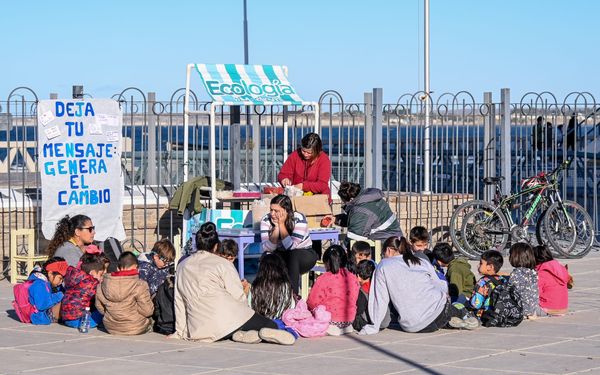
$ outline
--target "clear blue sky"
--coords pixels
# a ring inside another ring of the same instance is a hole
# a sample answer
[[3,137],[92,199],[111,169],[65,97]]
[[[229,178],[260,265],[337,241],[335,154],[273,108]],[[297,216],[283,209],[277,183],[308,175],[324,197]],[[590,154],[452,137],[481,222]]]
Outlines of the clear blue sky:
[[[51,91],[70,97],[72,84],[81,84],[95,97],[107,97],[129,86],[156,92],[159,99],[168,99],[173,91],[185,85],[185,68],[187,63],[243,63],[242,0],[190,1],[43,1],[3,1],[0,17],[0,49],[0,100],[5,100],[12,88],[23,85],[31,87],[44,99]],[[469,90],[480,101],[484,91],[492,91],[497,99],[501,87],[511,87],[513,100],[528,91],[552,91],[561,99],[570,91],[589,91],[600,100],[599,39],[597,20],[600,14],[600,1],[584,0],[431,0],[431,89],[437,93]],[[347,101],[362,100],[363,92],[382,86],[386,102],[395,102],[399,95],[423,89],[422,0],[373,0],[365,1],[309,0],[293,1],[271,0],[248,0],[250,63],[288,65],[290,79],[304,99],[315,100],[327,89],[337,89]]]

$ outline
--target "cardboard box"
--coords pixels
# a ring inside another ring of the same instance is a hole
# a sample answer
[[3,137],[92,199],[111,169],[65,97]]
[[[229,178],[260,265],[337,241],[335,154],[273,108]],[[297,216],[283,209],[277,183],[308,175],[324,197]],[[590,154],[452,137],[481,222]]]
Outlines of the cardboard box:
[[309,228],[320,228],[320,221],[327,215],[332,215],[332,210],[327,195],[319,194],[317,195],[292,197],[292,201],[294,210],[304,214],[307,218]]

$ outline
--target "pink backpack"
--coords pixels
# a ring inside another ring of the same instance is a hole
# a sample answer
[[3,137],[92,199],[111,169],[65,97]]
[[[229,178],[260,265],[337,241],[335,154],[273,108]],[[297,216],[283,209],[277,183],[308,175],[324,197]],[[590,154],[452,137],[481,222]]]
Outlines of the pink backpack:
[[331,313],[326,310],[324,306],[318,305],[312,312],[308,310],[306,302],[303,300],[299,300],[296,304],[295,308],[289,309],[284,312],[282,316],[282,321],[288,326],[293,328],[301,337],[314,337],[325,336],[331,320]]
[[13,307],[20,321],[24,323],[31,323],[31,314],[38,312],[37,308],[29,302],[29,289],[33,283],[33,280],[27,280],[25,283],[18,284],[13,287],[14,299],[12,302]]

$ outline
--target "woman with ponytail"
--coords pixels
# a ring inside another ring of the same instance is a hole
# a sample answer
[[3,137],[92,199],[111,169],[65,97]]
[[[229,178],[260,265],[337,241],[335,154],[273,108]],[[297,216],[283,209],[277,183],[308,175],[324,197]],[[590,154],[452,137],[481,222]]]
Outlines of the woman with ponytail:
[[47,248],[48,259],[56,256],[64,258],[70,266],[76,267],[87,246],[93,243],[96,231],[91,219],[85,215],[76,215],[72,217],[66,215],[57,223],[54,235]]
[[397,311],[399,316],[398,322],[403,330],[407,332],[432,332],[447,325],[451,317],[461,315],[449,302],[447,283],[437,277],[432,265],[416,256],[405,238],[390,237],[383,243],[382,250],[384,259],[379,263],[373,276],[369,296],[369,314],[373,322],[362,329],[360,334],[373,334],[379,332],[381,323],[385,317],[390,301]]
[[288,270],[293,292],[298,294],[300,276],[304,273],[308,272],[316,263],[318,256],[316,252],[313,248],[306,217],[301,213],[293,210],[291,199],[285,195],[277,195],[270,201],[270,212],[262,218],[260,227],[262,248],[266,251],[273,252],[282,257]]
[[232,262],[221,256],[219,237],[214,223],[208,222],[202,225],[196,236],[197,251],[180,262],[177,267],[175,282],[175,335],[181,339],[209,342],[227,339],[247,343],[256,343],[262,340],[283,344],[293,344],[295,338],[291,333],[278,329],[278,325],[272,320],[255,313],[248,305],[247,298],[236,270]]

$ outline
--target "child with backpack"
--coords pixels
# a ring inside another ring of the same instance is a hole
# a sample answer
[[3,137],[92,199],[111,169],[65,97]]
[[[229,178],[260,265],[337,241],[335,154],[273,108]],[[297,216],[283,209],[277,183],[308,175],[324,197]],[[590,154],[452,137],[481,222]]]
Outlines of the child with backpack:
[[150,253],[141,254],[138,258],[139,262],[139,275],[140,279],[146,281],[148,284],[151,296],[155,295],[158,289],[163,283],[169,274],[169,267],[175,258],[175,248],[169,239],[161,239],[155,243]]
[[566,266],[563,265],[553,258],[551,251],[544,245],[533,247],[536,263],[536,270],[538,274],[538,284],[540,308],[549,315],[565,315],[568,311],[568,287],[571,277]]
[[477,282],[474,288],[472,296],[465,306],[469,310],[473,311],[478,317],[482,316],[484,312],[490,309],[490,299],[491,291],[496,287],[505,283],[507,278],[498,274],[503,264],[503,258],[501,253],[496,250],[488,250],[481,255],[478,271],[482,276]]
[[346,269],[347,261],[346,251],[340,245],[333,245],[323,254],[323,261],[325,266],[326,272],[317,278],[314,285],[309,294],[307,301],[308,308],[312,310],[319,305],[323,305],[331,314],[331,319],[330,326],[327,333],[331,335],[338,335],[353,332],[352,324],[356,315],[356,303],[360,287],[356,276]]
[[154,311],[154,306],[152,302],[147,283],[139,278],[137,257],[131,252],[124,252],[119,256],[118,271],[105,276],[97,289],[96,306],[99,312],[104,315],[103,322],[106,329],[110,334],[129,335],[137,335],[145,333],[151,330],[151,317]]
[[[95,253],[84,253],[80,259],[80,264],[79,268],[69,266],[64,279],[64,283],[65,291],[61,306],[61,318],[66,326],[73,328],[79,328],[80,321],[87,307],[93,307],[92,301],[96,294],[96,290],[97,286],[102,280],[107,260],[103,255]],[[102,319],[102,315],[97,311],[93,311],[91,315],[90,328],[95,328]]]
[[475,276],[471,271],[471,267],[467,259],[460,257],[456,258],[453,252],[451,245],[444,242],[436,244],[432,251],[435,260],[438,266],[447,268],[445,277],[447,281],[451,302],[458,302],[464,304],[467,300],[471,298],[475,284]]
[[47,325],[52,323],[58,321],[59,317],[61,301],[64,293],[58,290],[62,283],[68,267],[67,261],[60,257],[52,257],[46,261],[40,270],[34,270],[30,275],[26,282],[14,286],[13,290],[15,299],[12,304],[20,321],[24,323],[31,323],[35,325]]
[[509,254],[509,262],[514,268],[510,275],[508,282],[509,287],[514,287],[515,291],[520,295],[522,302],[523,315],[527,318],[532,319],[538,316],[545,315],[539,305],[538,276],[535,270],[536,262],[533,249],[528,243],[516,243],[511,246]]
[[284,261],[279,255],[271,253],[265,253],[260,258],[258,270],[255,278],[252,284],[248,295],[249,305],[255,312],[270,319],[280,319],[285,311],[295,307],[295,301],[287,269]]

